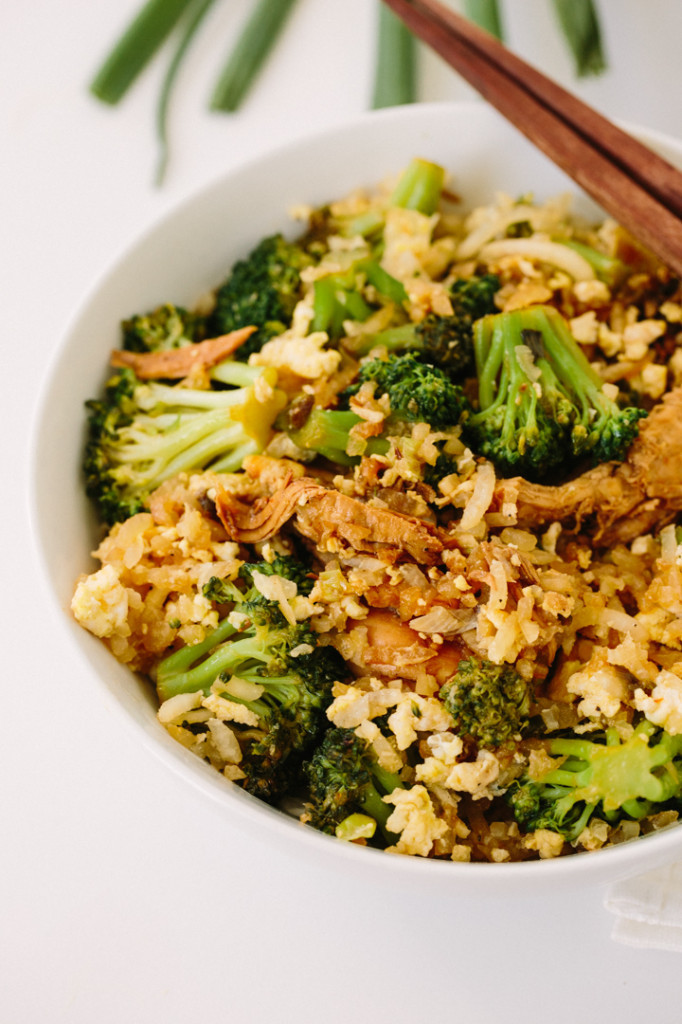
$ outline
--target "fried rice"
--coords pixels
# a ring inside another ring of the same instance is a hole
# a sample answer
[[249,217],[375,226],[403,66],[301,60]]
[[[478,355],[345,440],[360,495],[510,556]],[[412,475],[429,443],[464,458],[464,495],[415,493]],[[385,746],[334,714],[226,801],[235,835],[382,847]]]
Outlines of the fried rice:
[[[315,579],[310,595],[272,592],[343,657],[351,676],[335,683],[326,716],[331,727],[355,730],[387,771],[400,773],[406,787],[389,795],[389,828],[397,837],[390,852],[460,861],[513,861],[593,851],[668,825],[678,819],[675,809],[616,824],[594,816],[572,844],[546,828],[524,833],[499,799],[522,772],[539,780],[553,762],[544,739],[562,729],[582,736],[611,727],[625,740],[641,716],[673,735],[682,734],[682,548],[675,525],[678,501],[664,473],[676,480],[680,464],[675,403],[682,380],[682,289],[673,275],[611,220],[589,225],[573,215],[567,195],[545,202],[497,194],[489,205],[466,212],[451,193],[436,214],[389,210],[381,266],[405,286],[409,320],[451,313],[450,285],[480,272],[495,273],[501,282],[494,303],[501,312],[543,303],[559,310],[604,382],[625,389],[649,410],[640,453],[551,487],[503,477],[464,443],[458,426],[443,432],[419,422],[383,456],[363,454],[367,439],[378,434],[389,410],[370,391],[358,394],[352,408],[362,418],[348,442],[357,464],[346,469],[322,466],[275,429],[263,454],[247,456],[240,472],[180,474],[153,492],[147,509],[110,528],[93,553],[100,567],[77,581],[71,609],[77,620],[132,670],[149,676],[168,651],[203,641],[218,624],[218,612],[201,591],[210,578],[235,579],[243,562],[291,552],[303,543],[314,563]],[[343,265],[343,252],[366,249],[365,239],[331,234],[319,264],[304,273],[305,289],[289,327],[249,357],[252,364],[272,366],[291,400],[302,395],[327,408],[357,371],[357,339],[389,325],[393,310],[383,303],[367,322],[346,321],[340,342],[311,331],[313,281]],[[533,713],[544,729],[500,749],[486,749],[460,736],[439,693],[461,659],[470,655],[513,668],[533,687]],[[240,730],[254,725],[243,706],[212,690],[171,697],[158,708],[159,725],[234,784],[242,782]],[[628,272],[615,286],[604,281],[564,240],[576,240],[623,261]],[[393,182],[330,203],[331,215],[339,221],[358,216],[386,200]],[[454,471],[433,488],[423,478],[443,450],[453,459]]]

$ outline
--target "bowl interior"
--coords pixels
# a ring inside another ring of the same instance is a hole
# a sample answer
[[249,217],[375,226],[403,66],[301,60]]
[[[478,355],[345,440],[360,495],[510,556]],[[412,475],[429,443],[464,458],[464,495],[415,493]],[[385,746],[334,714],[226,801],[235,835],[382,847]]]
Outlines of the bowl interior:
[[[589,215],[598,212],[573,183],[494,112],[481,103],[416,105],[376,112],[271,153],[222,178],[173,210],[115,260],[87,297],[64,336],[46,376],[33,435],[31,522],[46,580],[82,671],[92,678],[94,700],[106,695],[150,748],[206,798],[223,802],[247,827],[302,846],[388,876],[396,872],[419,880],[480,885],[488,892],[518,884],[616,878],[682,854],[682,830],[673,830],[620,847],[552,862],[509,865],[457,865],[381,854],[352,847],[304,828],[234,787],[170,738],[156,720],[154,699],[147,685],[116,662],[102,644],[75,624],[68,611],[76,576],[95,567],[89,555],[96,540],[95,522],[81,486],[80,464],[84,433],[83,401],[97,394],[106,378],[108,352],[118,344],[120,319],[166,301],[190,306],[225,277],[232,263],[265,235],[279,230],[292,235],[297,227],[287,211],[302,204],[317,205],[398,172],[415,155],[441,163],[452,173],[451,185],[467,207],[485,203],[499,190],[514,196],[532,192],[538,200],[570,190],[576,197],[573,208]],[[646,137],[656,148],[682,167],[682,146],[659,136]],[[51,459],[38,461],[36,452],[52,451]]]

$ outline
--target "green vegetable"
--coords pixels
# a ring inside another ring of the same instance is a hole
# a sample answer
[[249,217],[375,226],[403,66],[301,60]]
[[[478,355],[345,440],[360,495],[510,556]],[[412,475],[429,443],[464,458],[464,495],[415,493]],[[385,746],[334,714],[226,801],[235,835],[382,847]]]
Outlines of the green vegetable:
[[[369,438],[364,449],[366,455],[382,455],[388,452],[390,444],[386,437],[403,434],[408,423],[427,422],[435,429],[449,428],[457,424],[466,403],[462,390],[437,368],[421,362],[409,353],[403,356],[391,355],[388,360],[370,360],[361,367],[356,383],[347,390],[343,397],[348,398],[355,394],[364,381],[375,382],[375,397],[386,394],[389,400],[390,412],[381,436]],[[283,425],[296,445],[302,449],[315,452],[339,465],[352,466],[359,458],[347,454],[349,435],[352,428],[362,422],[361,416],[348,409],[313,409],[301,426],[291,427]]]
[[486,274],[456,281],[451,292],[453,311],[452,315],[440,316],[432,313],[419,323],[407,323],[387,329],[362,341],[362,348],[354,348],[354,353],[362,355],[377,345],[383,346],[390,352],[409,351],[446,372],[455,379],[466,374],[473,368],[473,325],[475,320],[495,311],[494,296],[500,285],[496,275]]
[[[311,411],[302,427],[287,430],[293,442],[302,450],[314,452],[339,466],[352,466],[359,461],[358,457],[348,455],[346,450],[348,445],[350,430],[361,422],[361,417],[349,410],[327,409],[316,408]],[[384,455],[389,449],[389,442],[383,437],[369,439],[364,453],[368,455]]]
[[622,408],[604,393],[603,383],[572,336],[564,318],[552,307],[535,306],[525,309],[481,318],[474,325],[474,349],[478,382],[478,411],[463,419],[464,436],[476,452],[489,458],[503,474],[519,474],[531,480],[547,480],[560,473],[565,474],[587,457],[594,463],[622,459],[638,432],[640,418],[647,414],[639,408]]
[[213,91],[210,103],[211,109],[224,112],[233,112],[239,108],[253,82],[262,69],[283,28],[297,0],[258,0],[242,30]]
[[160,91],[157,109],[157,137],[159,142],[160,152],[156,175],[156,184],[160,185],[164,179],[169,158],[169,148],[167,124],[171,97],[179,71],[192,41],[208,12],[215,0],[196,0],[190,8],[188,19],[164,77]]
[[[594,0],[550,0],[562,34],[574,60],[576,76],[598,75],[606,69],[606,63],[601,36],[600,22]],[[464,12],[468,18],[503,42],[505,35],[498,0],[464,0]]]
[[201,390],[156,382],[140,382],[131,370],[123,370],[109,380],[102,399],[88,401],[88,432],[84,461],[86,493],[96,503],[101,519],[110,525],[143,509],[151,492],[165,480],[181,472],[193,472],[209,467],[217,471],[231,472],[239,469],[247,455],[262,451],[270,437],[272,424],[285,403],[284,394],[274,388],[270,398],[260,402],[253,388],[257,378],[264,377],[272,387],[276,381],[276,373],[270,368],[248,367],[241,363],[226,360],[214,371],[229,388]]
[[[211,579],[202,592],[223,609],[228,605],[239,615],[237,625],[228,613],[202,643],[182,647],[160,661],[154,677],[161,702],[179,693],[213,690],[230,701],[244,706],[258,717],[258,726],[235,727],[242,751],[240,767],[245,773],[244,789],[269,802],[291,788],[303,758],[318,741],[326,724],[325,710],[331,699],[331,685],[347,675],[342,661],[334,648],[318,645],[318,635],[302,624],[291,624],[283,614],[279,604],[262,596],[252,581],[256,572],[298,582],[308,579],[308,567],[291,558],[280,558],[275,566],[265,562],[243,566],[236,582]],[[240,695],[244,688],[230,683],[233,677],[263,689],[250,700]]]
[[363,258],[354,262],[346,271],[330,274],[317,278],[314,283],[313,316],[311,331],[326,331],[332,339],[338,339],[343,333],[343,325],[346,320],[364,321],[370,316],[372,309],[363,296],[362,291],[365,281],[374,287],[380,297],[397,304],[407,301],[408,295],[402,283],[384,270],[376,260]]
[[674,804],[682,795],[682,736],[672,736],[643,719],[627,739],[620,738],[615,727],[600,733],[591,733],[589,738],[569,736],[549,740],[548,750],[552,756],[565,758],[560,764],[535,781],[526,777],[514,783],[505,795],[522,830],[548,829],[562,835],[570,842],[575,841],[594,815],[614,824],[629,819],[638,819]]
[[319,746],[303,766],[309,789],[308,821],[315,829],[332,834],[343,835],[345,823],[359,814],[369,817],[377,823],[381,834],[380,845],[392,844],[396,837],[387,831],[386,824],[392,810],[382,797],[404,786],[399,776],[380,767],[370,746],[350,729],[331,728],[325,734]]
[[436,212],[441,198],[445,175],[444,169],[439,165],[421,158],[413,158],[401,175],[391,196],[389,205],[417,211],[426,215],[430,215]]
[[208,320],[207,328],[210,334],[221,335],[241,327],[253,325],[259,328],[238,351],[239,359],[245,360],[253,352],[259,350],[268,339],[283,332],[290,324],[295,306],[302,294],[301,270],[313,262],[311,256],[298,245],[288,241],[279,233],[262,239],[249,255],[235,264],[226,280],[217,290],[215,308]]
[[391,412],[389,418],[410,423],[427,422],[433,429],[449,429],[457,424],[466,405],[466,401],[462,389],[450,380],[444,372],[436,367],[420,361],[411,352],[402,355],[390,354],[387,359],[371,359],[362,364],[356,381],[344,393],[344,398],[350,398],[359,390],[363,383],[372,382],[375,386],[375,398],[387,394]]
[[552,0],[553,7],[563,33],[574,58],[576,74],[580,77],[601,74],[606,69],[606,61],[603,49],[599,19],[593,0]]
[[468,18],[497,38],[502,40],[504,36],[500,11],[498,0],[464,0],[464,12]]
[[378,7],[378,28],[373,87],[372,106],[375,109],[412,103],[416,98],[416,40],[408,28],[394,12],[381,2]]
[[[423,481],[432,488],[438,494],[440,482],[447,476],[458,473],[458,468],[456,459],[444,451],[440,451],[433,465],[425,464],[423,471]],[[442,447],[442,443],[437,441],[437,447]]]
[[136,352],[148,352],[180,348],[203,339],[205,333],[203,318],[181,307],[170,304],[165,304],[148,313],[135,315],[122,322],[122,347],[126,350]]
[[313,308],[314,314],[310,331],[325,331],[331,339],[337,339],[342,335],[344,320],[365,321],[372,311],[358,287],[355,275],[352,269],[345,273],[332,274],[316,279],[313,288]]
[[91,92],[103,102],[114,105],[120,101],[138,76],[157,52],[184,14],[195,5],[196,0],[147,0],[114,46],[97,72],[90,86]]
[[531,693],[529,684],[509,665],[497,665],[489,661],[472,659],[461,660],[455,674],[441,689],[440,696],[453,718],[455,733],[470,737],[481,747],[492,748],[500,747],[517,737],[527,728]]
[[[167,122],[171,96],[181,64],[213,0],[147,0],[109,52],[90,85],[90,91],[101,101],[114,105],[120,101],[145,67],[157,55],[176,26],[181,33],[162,82],[157,104],[156,125],[160,151],[156,180],[162,182],[168,162]],[[265,64],[287,21],[296,0],[254,0],[254,6],[230,52],[211,96],[210,109],[233,112],[240,107]],[[378,27],[375,54],[372,104],[375,108],[414,102],[417,90],[416,54],[417,42],[405,25],[391,10],[381,3],[378,10]],[[559,23],[574,56],[578,75],[599,74],[605,66],[598,16],[593,0],[552,0]],[[498,0],[464,0],[467,16],[500,39],[503,35]]]

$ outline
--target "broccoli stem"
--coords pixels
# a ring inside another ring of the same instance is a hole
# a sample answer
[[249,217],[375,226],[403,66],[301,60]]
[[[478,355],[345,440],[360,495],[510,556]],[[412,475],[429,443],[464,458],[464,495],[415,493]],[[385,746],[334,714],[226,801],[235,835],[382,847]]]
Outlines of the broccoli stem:
[[[361,800],[359,801],[359,805],[362,810],[376,821],[380,829],[385,836],[387,835],[386,823],[391,813],[392,808],[384,802],[382,796],[374,786],[370,784],[366,789]],[[387,792],[391,792],[390,788]]]
[[399,305],[408,300],[409,296],[403,283],[387,272],[375,259],[364,259],[355,264],[355,270],[366,275],[368,281],[380,295]]
[[[501,321],[496,318],[485,318],[480,321],[480,329],[475,333],[474,342],[476,364],[479,369],[478,377],[479,401],[481,408],[486,410],[494,408],[503,402],[508,385],[509,366],[506,361],[503,365],[509,333],[505,328],[509,321]],[[501,371],[503,375],[498,384],[498,375]]]
[[[120,468],[118,474],[120,478],[128,475],[147,487],[152,488],[168,478],[182,472],[200,468],[225,451],[229,450],[221,461],[232,465],[243,449],[251,453],[259,449],[256,441],[245,437],[241,423],[226,421],[226,413],[221,409],[196,415],[165,415],[155,418],[159,421],[155,426],[164,432],[148,436],[139,429],[144,427],[144,420],[135,428],[125,428],[121,432],[123,441],[117,453]],[[140,463],[144,465],[144,469],[132,469],[127,475],[124,467]]]
[[521,327],[533,329],[541,333],[544,345],[562,379],[577,380],[576,370],[586,379],[580,383],[591,385],[590,398],[596,392],[602,394],[603,382],[572,335],[564,319],[559,312],[552,307],[536,306],[519,312],[516,318],[519,334]]
[[162,660],[157,669],[156,678],[157,688],[162,699],[181,693],[202,691],[207,694],[215,681],[222,673],[232,675],[237,666],[241,672],[246,672],[255,667],[268,664],[272,658],[272,651],[267,642],[249,634],[237,640],[230,639],[239,630],[226,619],[202,643],[184,648]]
[[[210,375],[213,380],[224,384],[231,385],[236,388],[243,388],[254,384],[262,376],[269,385],[274,386],[277,381],[277,372],[271,367],[252,366],[247,363],[232,359],[226,359],[211,369]],[[229,392],[224,392],[220,394],[229,394]]]
[[[187,685],[193,665],[199,661],[237,632],[237,628],[226,617],[204,640],[196,644],[184,646],[166,657],[158,665],[155,676],[158,691],[161,699],[165,700],[178,693],[202,689],[203,686],[192,687]],[[219,673],[215,673],[210,681],[210,685]]]
[[[179,407],[210,410],[225,410],[243,404],[245,394],[241,390],[241,384],[233,390],[217,390],[179,387],[155,382],[154,383],[141,385],[136,393],[136,400],[141,409],[151,412],[157,407],[164,406],[168,408]],[[243,383],[248,386],[252,381],[246,378]],[[261,368],[245,367],[245,369],[254,370]],[[260,374],[255,373],[253,380]],[[216,371],[220,371],[220,367],[216,367]],[[232,379],[226,383],[233,383]],[[244,365],[235,363],[235,366]]]
[[347,271],[318,278],[314,284],[313,310],[314,315],[310,330],[327,332],[332,337],[338,337],[342,333],[344,320],[348,319],[363,322],[370,316],[372,309],[365,300],[360,290],[365,277],[381,296],[399,305],[409,298],[403,284],[383,269],[377,261],[372,259],[362,259],[355,262]]
[[444,182],[444,169],[437,164],[421,158],[414,158],[403,172],[391,196],[390,203],[394,206],[417,211],[429,216],[437,211],[440,200]]
[[[358,457],[347,455],[350,430],[363,421],[356,413],[346,410],[313,409],[302,428],[296,431],[290,431],[289,435],[296,446],[302,449],[314,451],[330,461],[342,466],[353,466],[359,461]],[[382,455],[387,453],[390,446],[387,440],[381,437],[368,439],[364,452],[368,455]]]
[[372,762],[370,771],[377,785],[370,782],[365,788],[360,804],[361,809],[375,819],[387,843],[394,843],[398,837],[387,829],[387,822],[393,808],[383,800],[383,795],[392,793],[396,789],[404,789],[404,784],[398,775],[381,767],[377,762]]
[[332,337],[337,337],[342,333],[344,319],[363,321],[369,317],[371,309],[362,296],[348,281],[348,275],[334,275],[317,279],[314,284],[312,332],[325,331]]
[[361,340],[361,344],[352,346],[354,353],[358,355],[366,355],[375,345],[384,347],[390,352],[398,352],[407,348],[416,351],[422,350],[424,346],[415,329],[416,325],[410,322],[386,329],[377,334]]

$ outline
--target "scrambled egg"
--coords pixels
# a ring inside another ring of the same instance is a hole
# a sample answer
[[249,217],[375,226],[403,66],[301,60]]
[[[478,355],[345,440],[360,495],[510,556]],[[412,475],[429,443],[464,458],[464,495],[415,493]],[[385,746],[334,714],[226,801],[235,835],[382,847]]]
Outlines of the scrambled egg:
[[656,678],[654,687],[650,695],[646,694],[642,689],[637,689],[635,693],[633,703],[637,710],[641,711],[650,722],[663,728],[672,735],[682,734],[682,679],[672,671],[662,670]]
[[428,791],[422,785],[416,785],[409,789],[398,789],[384,797],[384,801],[393,805],[394,809],[387,821],[387,829],[400,835],[398,842],[388,849],[395,852],[426,857],[430,852],[434,842],[447,831],[447,824],[437,817]]
[[80,580],[77,585],[71,604],[71,609],[77,621],[92,633],[100,638],[109,637],[121,631],[125,626],[128,614],[128,591],[121,583],[113,566],[105,565],[96,572]]

